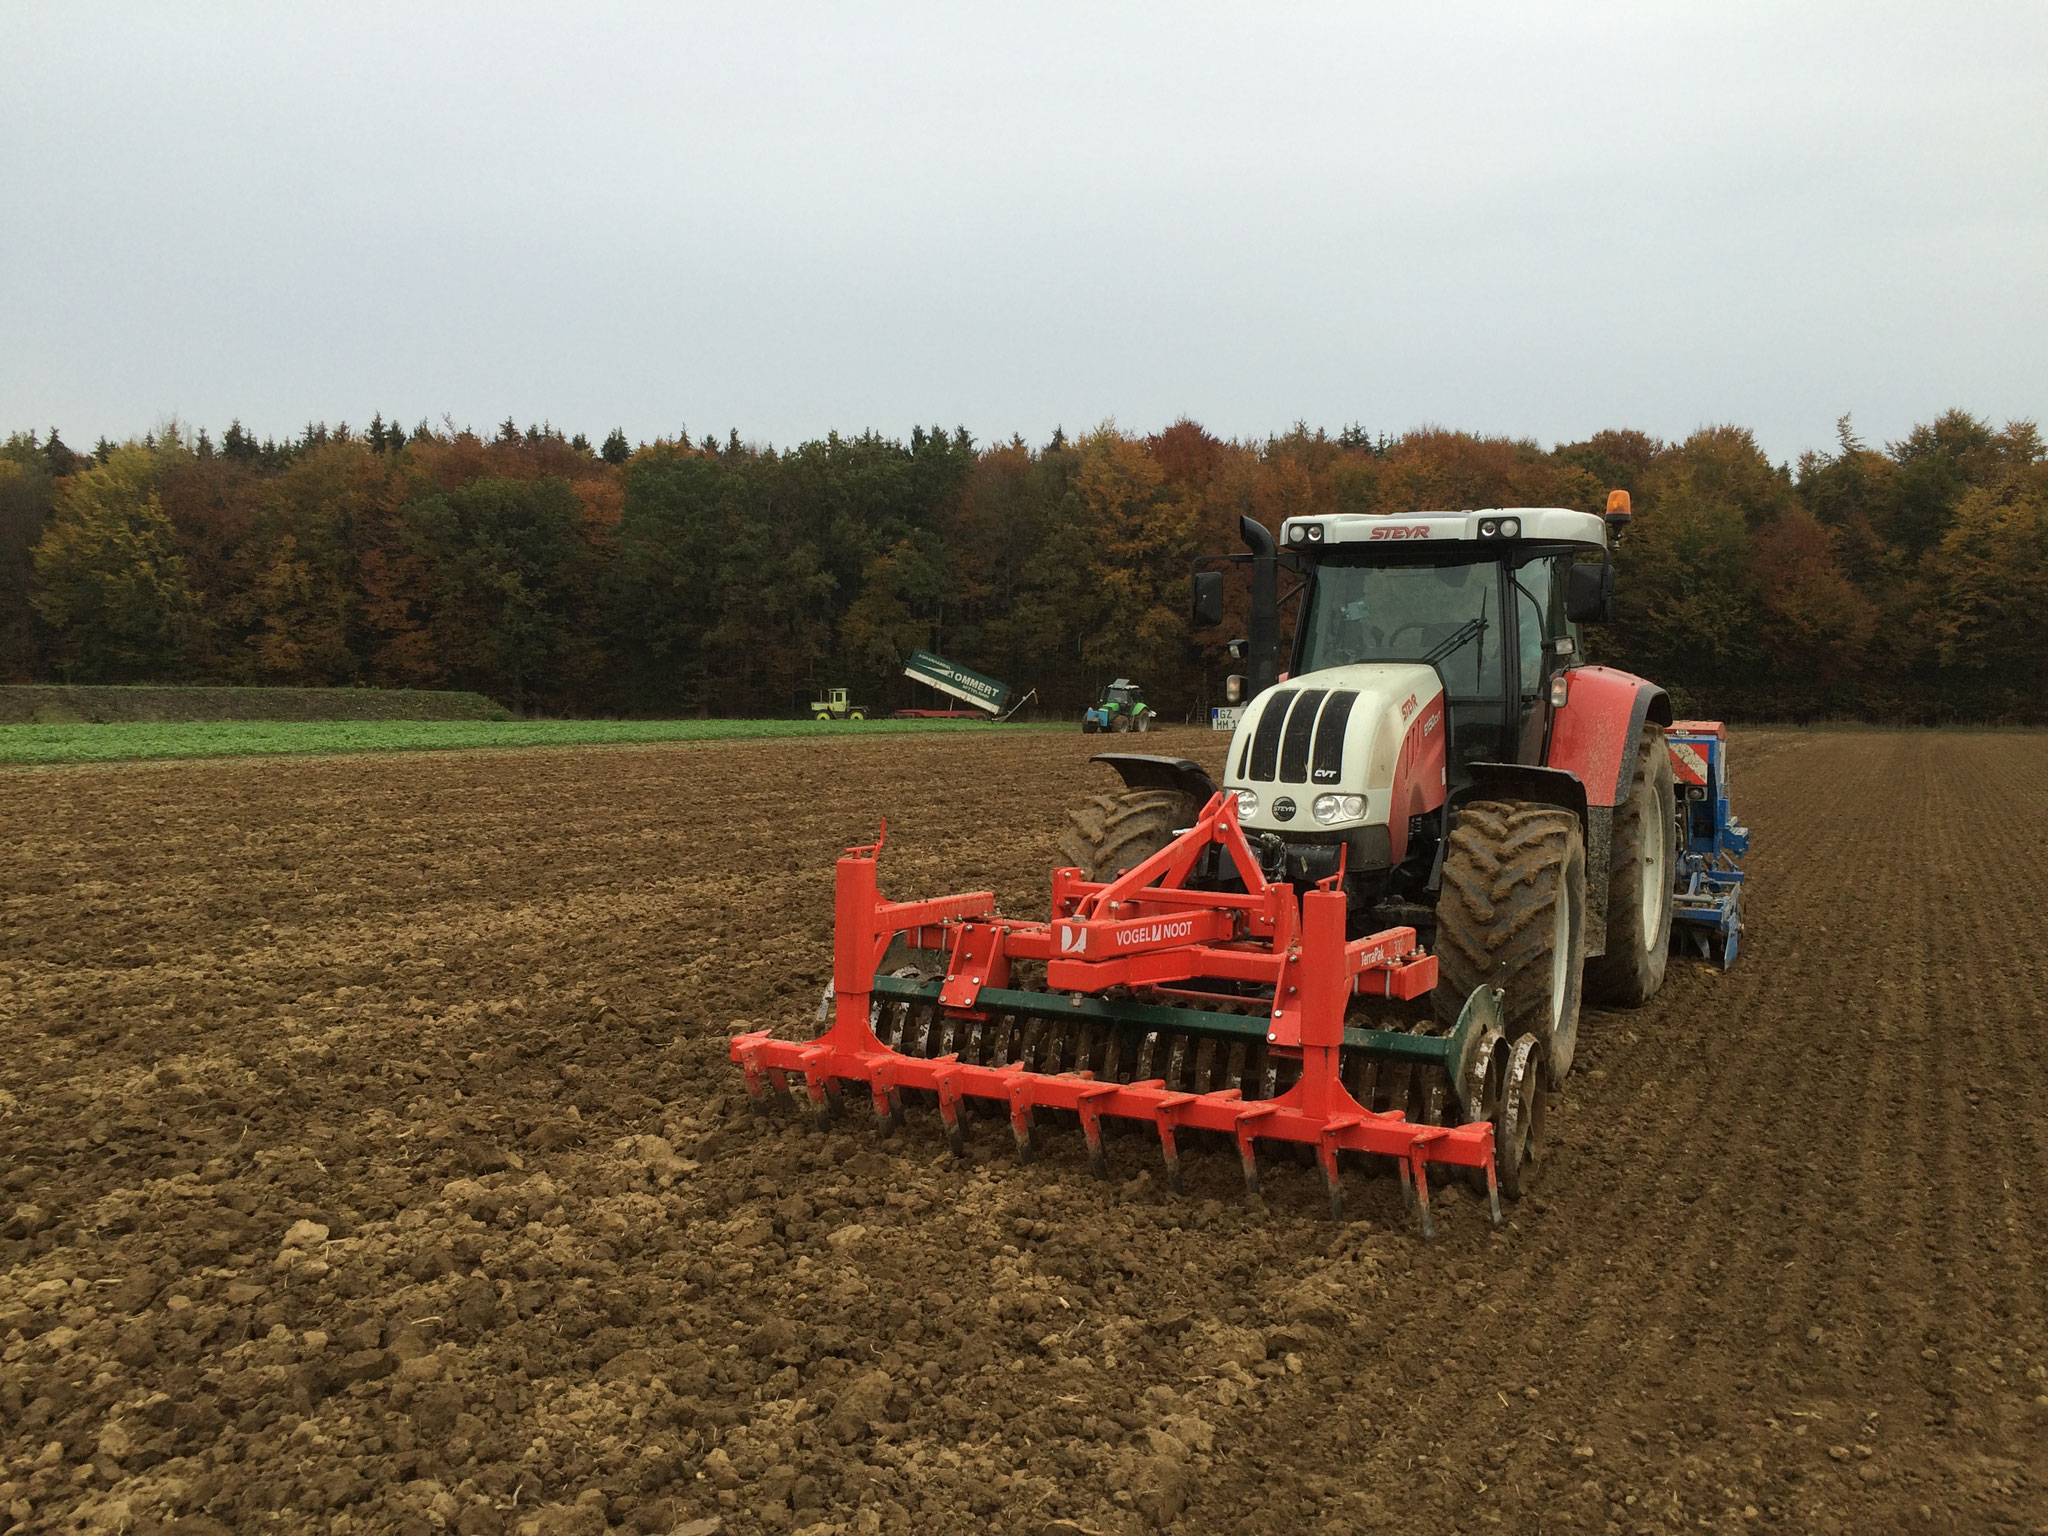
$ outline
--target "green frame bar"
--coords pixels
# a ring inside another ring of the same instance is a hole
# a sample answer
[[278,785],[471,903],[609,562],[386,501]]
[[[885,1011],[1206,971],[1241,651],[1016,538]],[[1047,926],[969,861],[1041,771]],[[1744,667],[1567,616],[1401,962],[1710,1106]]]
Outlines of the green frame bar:
[[[1265,1018],[1122,1000],[1112,1002],[1089,996],[983,987],[977,995],[977,1007],[983,1011],[1059,1019],[1078,1019],[1108,1024],[1126,1032],[1140,1034],[1157,1029],[1169,1029],[1218,1038],[1264,1044],[1267,1032]],[[1427,1036],[1345,1027],[1344,1046],[1388,1059],[1439,1066],[1449,1070],[1461,1044],[1457,1036]],[[944,979],[923,981],[878,974],[873,979],[873,994],[896,1001],[937,1004]]]

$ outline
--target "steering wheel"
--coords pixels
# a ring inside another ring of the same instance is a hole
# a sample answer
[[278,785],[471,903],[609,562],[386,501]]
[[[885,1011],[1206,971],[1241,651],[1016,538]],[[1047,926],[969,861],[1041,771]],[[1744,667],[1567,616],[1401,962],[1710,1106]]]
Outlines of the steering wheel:
[[1413,630],[1419,633],[1424,630],[1425,626],[1421,621],[1405,623],[1396,627],[1387,637],[1386,646],[1390,650],[1403,633]]

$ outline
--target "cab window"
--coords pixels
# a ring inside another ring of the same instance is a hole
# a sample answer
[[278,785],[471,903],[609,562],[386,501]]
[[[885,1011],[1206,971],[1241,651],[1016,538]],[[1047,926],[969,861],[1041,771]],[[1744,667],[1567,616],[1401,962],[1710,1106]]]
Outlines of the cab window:
[[1514,589],[1517,608],[1517,638],[1520,690],[1525,697],[1537,693],[1543,686],[1547,646],[1562,632],[1559,622],[1563,612],[1563,562],[1554,556],[1528,561],[1515,571]]

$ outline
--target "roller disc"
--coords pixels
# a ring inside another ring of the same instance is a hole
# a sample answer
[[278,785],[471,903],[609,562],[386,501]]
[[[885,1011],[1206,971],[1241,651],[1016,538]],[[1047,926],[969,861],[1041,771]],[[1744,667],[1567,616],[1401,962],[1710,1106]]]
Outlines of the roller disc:
[[1508,1041],[1498,1030],[1492,1030],[1482,1037],[1468,1064],[1465,1081],[1461,1085],[1462,1117],[1466,1123],[1479,1120],[1497,1121],[1511,1055]]
[[1535,1035],[1525,1033],[1515,1040],[1509,1056],[1499,1116],[1495,1123],[1496,1165],[1500,1189],[1508,1199],[1519,1199],[1533,1187],[1543,1156],[1543,1131],[1547,1099],[1545,1050]]
[[[1466,1079],[1462,1086],[1462,1104],[1459,1117],[1465,1123],[1488,1120],[1498,1128],[1511,1054],[1509,1043],[1497,1030],[1489,1030],[1478,1043],[1468,1062]],[[1484,1196],[1489,1192],[1485,1169],[1467,1169],[1467,1182],[1474,1193]]]

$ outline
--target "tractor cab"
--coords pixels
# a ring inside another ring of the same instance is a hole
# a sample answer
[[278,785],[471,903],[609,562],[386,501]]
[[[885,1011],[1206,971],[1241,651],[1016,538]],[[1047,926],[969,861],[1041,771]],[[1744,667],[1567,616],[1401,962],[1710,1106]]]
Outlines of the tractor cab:
[[[1575,772],[1588,728],[1569,727],[1561,756],[1553,740],[1577,677],[1583,679],[1579,625],[1605,619],[1610,601],[1609,536],[1628,516],[1620,496],[1606,516],[1562,508],[1518,508],[1289,519],[1276,539],[1252,519],[1239,524],[1251,553],[1199,561],[1194,594],[1197,626],[1220,620],[1223,576],[1213,565],[1248,561],[1253,576],[1250,639],[1231,648],[1250,661],[1252,676],[1227,680],[1226,697],[1246,699],[1219,785],[1237,797],[1242,824],[1260,843],[1276,877],[1300,883],[1345,870],[1360,893],[1420,892],[1434,883],[1450,811],[1465,794],[1560,803],[1583,817],[1587,791]],[[1284,569],[1300,577],[1292,650],[1280,647],[1278,574]]]
[[1540,508],[1402,516],[1340,516],[1290,521],[1281,530],[1282,546],[1306,576],[1289,677],[1306,682],[1334,668],[1420,666],[1434,670],[1446,703],[1449,787],[1458,788],[1472,762],[1542,764],[1553,707],[1553,679],[1580,651],[1579,623],[1604,616],[1607,588],[1606,523],[1595,514]]

